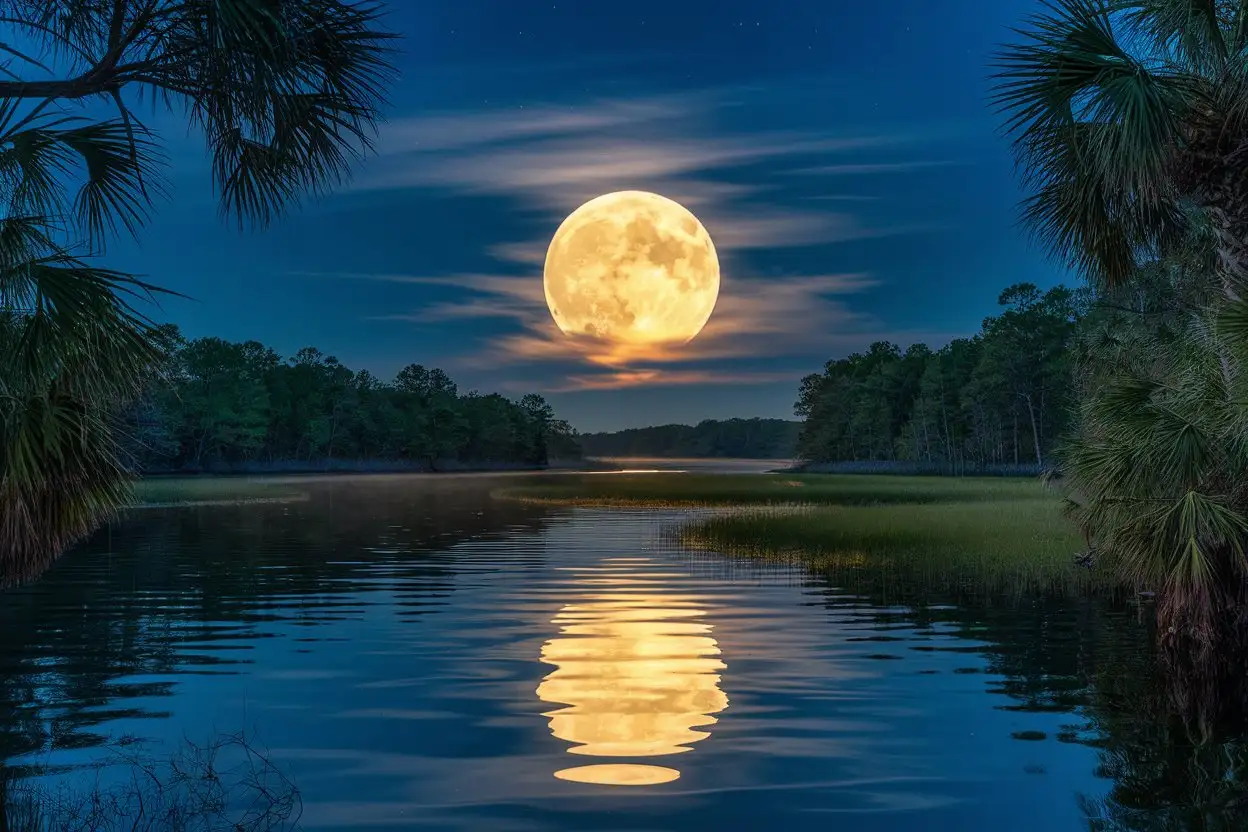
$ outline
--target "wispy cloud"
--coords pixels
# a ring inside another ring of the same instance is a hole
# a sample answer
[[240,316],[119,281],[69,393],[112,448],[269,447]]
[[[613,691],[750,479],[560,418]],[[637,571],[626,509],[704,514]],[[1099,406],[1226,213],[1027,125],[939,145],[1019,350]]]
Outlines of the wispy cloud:
[[463,291],[462,299],[426,304],[412,310],[376,316],[376,320],[434,324],[493,319],[513,321],[517,330],[495,336],[478,349],[458,358],[457,366],[482,371],[533,365],[564,369],[566,376],[549,384],[549,390],[596,389],[680,384],[757,383],[793,376],[791,372],[741,372],[732,366],[744,358],[751,361],[820,353],[851,332],[859,342],[881,325],[871,317],[849,309],[844,297],[872,288],[877,282],[863,274],[836,274],[730,280],[723,287],[714,312],[706,327],[691,343],[676,345],[627,345],[585,338],[570,338],[559,330],[548,313],[540,276],[521,277],[490,274],[428,276],[405,274],[337,274],[330,277],[455,287]]
[[943,168],[965,164],[954,160],[928,160],[882,163],[851,163],[822,165],[795,169],[788,172],[797,175],[816,175],[829,176],[852,175],[865,175],[887,173],[906,173],[924,169]]
[[374,316],[375,320],[388,320],[428,323],[491,318],[515,319],[530,328],[539,317],[538,311],[546,309],[543,286],[540,279],[526,279],[497,275],[474,274],[427,277],[394,274],[362,275],[343,275],[345,276],[403,283],[444,286],[462,289],[465,296],[463,299],[427,304],[412,312]]
[[699,109],[699,97],[684,95],[626,99],[600,99],[576,105],[549,105],[503,107],[478,111],[457,111],[393,120],[387,123],[377,149],[382,156],[415,151],[454,151],[495,143],[599,132],[607,129],[678,117]]
[[697,139],[555,134],[535,140],[465,148],[461,153],[426,154],[417,147],[374,166],[353,185],[356,190],[394,189],[419,187],[440,188],[462,193],[514,196],[543,211],[563,212],[605,191],[632,187],[654,189],[694,207],[724,203],[727,199],[752,195],[756,188],[705,179],[710,173],[788,157],[807,157],[873,146],[885,138],[814,138],[798,134],[773,134]]
[[546,249],[546,244],[541,240],[537,241],[500,243],[490,246],[488,251],[497,260],[529,266],[541,265],[544,261]]
[[764,384],[791,380],[793,374],[789,372],[719,372],[711,370],[674,370],[649,369],[643,370],[570,375],[564,383],[550,387],[547,391],[551,393],[625,389],[643,387],[698,385]]
[[[739,279],[725,283],[710,322],[693,341],[682,345],[632,347],[609,342],[569,338],[554,324],[546,305],[540,276],[477,274],[429,276],[395,273],[339,273],[306,275],[319,278],[373,280],[393,283],[459,288],[464,297],[451,301],[425,304],[408,311],[374,316],[374,320],[431,325],[493,319],[512,322],[516,329],[487,339],[480,348],[460,356],[446,368],[501,373],[496,385],[506,389],[564,392],[686,385],[761,384],[793,380],[808,370],[810,359],[864,348],[873,341],[885,339],[904,344],[922,341],[936,347],[959,335],[950,331],[891,331],[875,317],[851,309],[848,299],[879,284],[865,274],[838,274]],[[741,370],[741,362],[770,362],[780,370]],[[540,369],[537,381],[522,371],[526,366]],[[797,359],[808,369],[782,369]]]
[[[722,252],[740,248],[810,246],[880,234],[846,214],[813,204],[767,205],[771,176],[754,176],[750,185],[729,173],[764,164],[770,170],[822,170],[830,158],[869,174],[859,155],[908,149],[925,136],[922,132],[829,133],[812,130],[731,130],[716,119],[741,101],[742,90],[709,90],[645,97],[590,100],[573,104],[549,104],[448,112],[393,120],[384,126],[379,142],[379,158],[371,161],[352,185],[354,191],[429,189],[452,193],[501,196],[557,220],[586,200],[610,190],[636,188],[660,192],[695,211],[711,231]],[[526,263],[540,262],[535,251],[528,250]],[[893,166],[875,165],[879,174]],[[898,162],[922,166],[931,162]]]

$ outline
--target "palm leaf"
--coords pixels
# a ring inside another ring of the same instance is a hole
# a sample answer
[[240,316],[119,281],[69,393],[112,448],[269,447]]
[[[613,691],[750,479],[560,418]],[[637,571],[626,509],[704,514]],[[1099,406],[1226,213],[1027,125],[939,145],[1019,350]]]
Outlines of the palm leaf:
[[0,181],[8,183],[9,213],[36,213],[55,218],[66,213],[65,183],[81,171],[83,181],[72,204],[78,224],[92,244],[99,245],[116,231],[118,222],[133,235],[147,219],[153,194],[163,193],[158,176],[162,160],[154,143],[141,131],[136,134],[133,125],[120,120],[92,122],[79,118],[61,118],[41,121],[38,126],[14,131],[0,131]]
[[1003,114],[1026,183],[1035,189],[1023,216],[1052,250],[1067,254],[1072,261],[1109,286],[1129,281],[1141,251],[1158,252],[1182,226],[1178,195],[1166,174],[1193,90],[1193,80],[1177,67],[1140,59],[1121,46],[1114,26],[1113,5],[1105,0],[1059,0],[1045,5],[1046,11],[1031,18],[1019,41],[997,53],[993,102]]
[[[342,182],[349,175],[350,165],[371,147],[372,136],[383,99],[383,84],[394,74],[389,62],[388,35],[376,29],[380,9],[372,4],[350,4],[329,0],[296,4],[275,0],[241,11],[252,4],[238,0],[227,15],[207,6],[198,25],[215,34],[186,65],[202,78],[174,77],[176,87],[202,90],[191,94],[191,117],[206,134],[213,156],[213,171],[223,213],[245,224],[266,225],[305,193],[316,193]],[[211,44],[230,44],[228,50]]]
[[1128,0],[1118,4],[1128,25],[1150,40],[1155,49],[1199,70],[1206,71],[1219,69],[1232,53],[1235,29],[1224,25],[1218,0]]
[[86,171],[86,179],[74,201],[79,221],[93,241],[101,241],[116,231],[118,221],[134,236],[146,220],[151,206],[152,194],[148,191],[150,181],[158,193],[162,192],[156,174],[161,163],[156,147],[142,130],[136,135],[132,125],[120,120],[114,120],[84,125],[59,132],[57,139],[77,153]]

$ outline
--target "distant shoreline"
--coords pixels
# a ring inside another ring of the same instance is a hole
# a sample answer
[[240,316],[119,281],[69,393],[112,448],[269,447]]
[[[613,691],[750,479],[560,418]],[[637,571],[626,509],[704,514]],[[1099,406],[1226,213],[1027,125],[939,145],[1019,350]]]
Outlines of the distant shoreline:
[[614,470],[607,468],[592,468],[588,462],[575,467],[563,464],[541,468],[512,466],[489,468],[466,468],[440,471],[416,468],[385,469],[380,467],[315,470],[302,466],[293,470],[238,471],[185,473],[175,472],[154,473],[137,478],[134,483],[134,502],[125,508],[133,510],[292,503],[307,501],[311,494],[304,488],[333,481],[341,483],[364,479],[415,478],[449,481],[459,478],[496,477],[523,477],[538,474],[572,474]]
[[248,463],[192,469],[176,469],[156,470],[139,473],[139,478],[145,480],[274,476],[322,476],[384,474],[450,474],[523,472],[534,473],[547,472],[613,470],[610,466],[589,459],[560,461],[543,466],[503,463],[440,463],[435,466],[410,463],[398,460],[335,460],[310,462],[280,461],[269,463]]

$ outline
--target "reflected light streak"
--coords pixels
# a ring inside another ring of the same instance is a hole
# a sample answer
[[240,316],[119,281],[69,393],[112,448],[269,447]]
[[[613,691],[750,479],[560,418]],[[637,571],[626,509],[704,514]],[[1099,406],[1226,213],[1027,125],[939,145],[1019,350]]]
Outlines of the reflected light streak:
[[[648,585],[645,591],[610,591],[588,596],[585,601],[564,606],[553,621],[562,633],[544,644],[540,660],[556,667],[536,689],[541,701],[564,706],[545,713],[553,735],[572,744],[568,753],[592,757],[647,758],[680,754],[709,735],[705,730],[728,705],[728,698],[720,688],[720,672],[725,668],[710,625],[701,620],[705,613],[695,596],[663,593],[653,589],[653,576],[636,577]],[[576,782],[610,785],[652,785],[677,780],[680,771],[670,767],[635,763],[611,763],[575,767],[555,772],[557,778]]]
[[622,469],[610,471],[594,471],[576,472],[578,473],[592,475],[610,475],[635,474],[688,473],[687,471],[675,469]]

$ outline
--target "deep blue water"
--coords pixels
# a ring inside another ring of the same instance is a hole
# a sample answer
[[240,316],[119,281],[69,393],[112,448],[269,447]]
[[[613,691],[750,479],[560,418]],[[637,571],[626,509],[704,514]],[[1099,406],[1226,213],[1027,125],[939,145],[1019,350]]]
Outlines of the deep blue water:
[[[0,758],[16,776],[47,765],[72,787],[88,787],[97,773],[81,768],[124,738],[142,737],[155,755],[187,738],[246,730],[297,783],[304,805],[299,828],[578,830],[792,829],[925,830],[1233,829],[1239,819],[1192,769],[1197,755],[1161,726],[1146,631],[1135,608],[1092,599],[949,597],[894,576],[863,574],[836,581],[789,568],[752,566],[675,548],[666,534],[685,514],[534,507],[494,500],[487,477],[369,477],[310,483],[308,502],[140,511],[103,532],[32,585],[0,595]],[[1089,815],[1113,815],[1117,820],[1090,826]],[[1232,753],[1238,740],[1230,737],[1215,751]]]

